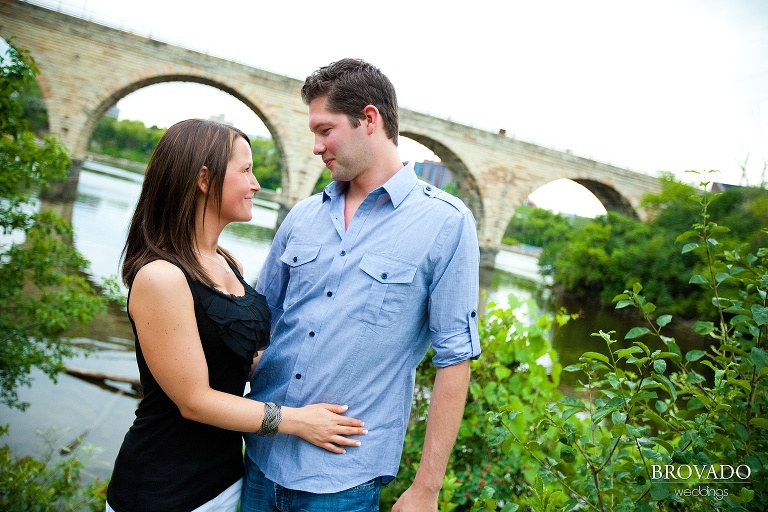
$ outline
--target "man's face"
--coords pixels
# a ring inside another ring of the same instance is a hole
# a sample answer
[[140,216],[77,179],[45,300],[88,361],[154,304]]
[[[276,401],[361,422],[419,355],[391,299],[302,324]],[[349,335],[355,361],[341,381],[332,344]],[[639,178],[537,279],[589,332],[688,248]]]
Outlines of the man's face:
[[321,156],[332,177],[336,181],[352,181],[371,167],[371,153],[366,128],[366,123],[362,122],[359,126],[353,127],[348,117],[344,114],[327,110],[327,97],[323,96],[312,100],[309,105],[309,127],[315,138],[313,150],[314,154]]

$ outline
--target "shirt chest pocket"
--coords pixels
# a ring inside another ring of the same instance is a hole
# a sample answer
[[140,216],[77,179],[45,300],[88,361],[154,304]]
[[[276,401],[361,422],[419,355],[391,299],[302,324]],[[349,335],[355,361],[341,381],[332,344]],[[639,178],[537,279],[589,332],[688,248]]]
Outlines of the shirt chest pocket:
[[290,278],[286,289],[286,293],[284,301],[284,308],[293,304],[302,297],[307,295],[312,285],[316,282],[317,266],[315,263],[321,247],[320,245],[304,244],[292,244],[287,246],[280,258],[281,262],[285,264],[289,267]]
[[363,278],[370,285],[365,300],[365,304],[362,310],[356,309],[360,314],[360,319],[369,324],[386,327],[394,323],[403,307],[412,284],[416,273],[416,266],[394,259],[368,253],[362,259],[358,267],[364,274]]

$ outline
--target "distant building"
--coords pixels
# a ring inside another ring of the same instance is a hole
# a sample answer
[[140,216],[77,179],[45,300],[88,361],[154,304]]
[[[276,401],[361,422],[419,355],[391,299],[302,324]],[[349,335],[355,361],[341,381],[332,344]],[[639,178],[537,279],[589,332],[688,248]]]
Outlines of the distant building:
[[723,183],[713,182],[711,186],[711,192],[717,192],[715,193],[723,192],[728,189],[735,188],[744,188],[738,185],[727,184]]
[[221,113],[223,114],[215,115],[211,115],[209,119],[209,120],[218,122],[227,125],[231,126],[234,124],[233,123],[226,120],[225,118],[225,114]]
[[414,165],[415,174],[423,180],[440,188],[444,188],[449,183],[453,182],[452,176],[450,172],[442,162],[426,161],[422,162],[416,162]]

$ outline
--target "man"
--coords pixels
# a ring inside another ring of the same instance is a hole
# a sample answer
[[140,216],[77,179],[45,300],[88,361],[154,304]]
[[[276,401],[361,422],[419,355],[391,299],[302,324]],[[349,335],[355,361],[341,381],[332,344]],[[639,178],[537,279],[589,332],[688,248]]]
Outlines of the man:
[[[334,180],[324,191],[296,204],[278,229],[256,289],[266,296],[274,317],[271,346],[264,353],[251,380],[251,397],[292,407],[317,402],[348,404],[347,415],[364,420],[368,433],[359,437],[360,446],[333,453],[281,434],[271,438],[247,433],[246,478],[241,506],[242,512],[282,510],[377,511],[380,486],[392,480],[397,473],[414,390],[415,369],[431,345],[435,352],[433,364],[437,367],[420,467],[409,489],[401,496],[393,510],[421,512],[437,509],[438,496],[463,413],[469,379],[469,360],[480,355],[477,325],[479,254],[475,221],[469,209],[458,199],[417,179],[412,164],[402,164],[397,151],[398,109],[394,86],[377,68],[362,60],[344,59],[317,70],[305,80],[301,96],[309,108],[309,127],[315,138],[314,153],[322,157]],[[349,434],[340,426],[338,436]]]

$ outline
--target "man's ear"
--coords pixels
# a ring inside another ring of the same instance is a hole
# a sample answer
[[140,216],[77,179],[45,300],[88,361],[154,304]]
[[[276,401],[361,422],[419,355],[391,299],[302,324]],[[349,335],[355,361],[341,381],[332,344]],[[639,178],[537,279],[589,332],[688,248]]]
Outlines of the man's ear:
[[367,133],[370,135],[374,132],[381,119],[380,114],[376,106],[371,105],[367,105],[363,110],[364,115],[365,117],[364,121],[366,124]]
[[197,182],[197,187],[203,194],[207,194],[209,185],[208,180],[209,176],[209,172],[207,166],[203,166],[200,171]]

